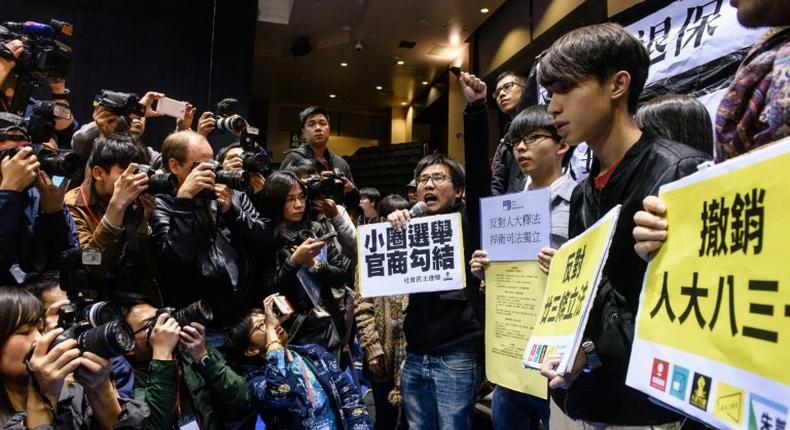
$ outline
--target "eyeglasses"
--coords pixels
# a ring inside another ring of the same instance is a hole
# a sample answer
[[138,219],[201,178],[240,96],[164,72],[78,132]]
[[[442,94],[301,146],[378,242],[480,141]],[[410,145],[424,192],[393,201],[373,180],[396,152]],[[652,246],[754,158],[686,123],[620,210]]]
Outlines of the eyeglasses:
[[524,136],[519,139],[515,139],[512,143],[514,147],[518,146],[522,142],[528,147],[537,143],[539,139],[544,138],[544,139],[561,140],[555,136],[544,134],[535,133],[527,136]]
[[511,81],[507,83],[496,89],[493,93],[493,97],[494,99],[498,99],[498,97],[502,92],[509,93],[512,88],[516,85],[520,87],[523,87],[523,85],[515,81]]
[[437,172],[430,175],[421,175],[417,181],[419,185],[426,185],[430,179],[434,185],[440,185],[449,179],[449,176],[443,173]]

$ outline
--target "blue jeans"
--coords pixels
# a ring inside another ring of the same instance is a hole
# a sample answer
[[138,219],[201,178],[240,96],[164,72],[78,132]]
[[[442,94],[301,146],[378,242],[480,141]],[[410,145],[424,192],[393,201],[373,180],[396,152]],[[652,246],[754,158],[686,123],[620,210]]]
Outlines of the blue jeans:
[[410,430],[460,430],[471,429],[477,386],[481,372],[476,353],[469,352],[454,352],[438,355],[422,355],[407,353],[401,376],[401,387],[407,420]]
[[523,429],[527,430],[534,429],[538,429],[538,420],[543,421],[545,430],[549,430],[549,402],[534,396],[511,390],[501,386],[497,386],[494,391],[492,405],[492,418],[494,430]]

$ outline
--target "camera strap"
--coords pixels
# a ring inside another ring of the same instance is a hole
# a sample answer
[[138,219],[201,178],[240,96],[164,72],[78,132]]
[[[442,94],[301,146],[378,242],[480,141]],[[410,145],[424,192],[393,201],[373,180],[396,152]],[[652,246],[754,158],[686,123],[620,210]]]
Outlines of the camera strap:
[[78,187],[82,200],[88,213],[91,217],[97,226],[99,225],[100,221],[100,220],[95,214],[90,207],[90,203],[88,200],[83,188],[84,184],[83,184]]

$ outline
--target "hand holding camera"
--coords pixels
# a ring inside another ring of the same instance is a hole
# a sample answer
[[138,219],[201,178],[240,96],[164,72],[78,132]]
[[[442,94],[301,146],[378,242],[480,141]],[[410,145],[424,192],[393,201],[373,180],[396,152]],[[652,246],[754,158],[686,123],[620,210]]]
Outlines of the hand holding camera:
[[53,405],[57,404],[63,385],[65,377],[77,369],[82,363],[80,358],[81,352],[77,347],[77,342],[71,339],[61,342],[50,349],[51,345],[56,338],[64,332],[59,328],[48,332],[41,337],[25,359],[25,363],[28,371],[35,380],[42,395]]
[[130,163],[122,174],[118,178],[115,182],[112,196],[109,201],[108,208],[106,213],[107,219],[113,226],[120,226],[123,222],[123,217],[126,210],[148,187],[149,178],[146,172],[139,172],[137,163]]
[[290,258],[291,262],[295,265],[307,268],[314,266],[315,262],[314,258],[318,255],[325,244],[325,242],[312,238],[308,238],[295,248]]
[[7,156],[4,157],[0,165],[0,171],[2,175],[2,179],[0,182],[0,190],[23,191],[35,181],[38,175],[40,164],[36,156],[32,154],[33,151],[31,147],[22,147],[13,157]]
[[163,116],[163,113],[158,112],[152,108],[154,101],[164,98],[166,94],[162,93],[153,91],[149,91],[139,100],[139,104],[145,107],[145,112],[143,116],[148,117],[154,117]]
[[217,121],[214,116],[212,112],[207,111],[203,112],[199,118],[198,125],[198,133],[204,135],[202,136],[207,136],[213,132],[216,128]]
[[189,355],[190,355],[194,362],[200,362],[204,356],[208,354],[205,343],[205,327],[199,323],[193,322],[182,327],[180,334],[180,341]]
[[202,190],[208,190],[213,193],[216,175],[215,175],[212,163],[204,162],[196,166],[189,174],[177,192],[177,197],[182,198],[193,199],[199,195]]
[[96,105],[92,116],[99,129],[100,134],[104,136],[108,136],[114,133],[118,126],[119,116],[116,114],[100,105]]
[[95,390],[105,384],[110,383],[110,379],[111,363],[110,359],[103,358],[93,353],[85,351],[81,358],[81,365],[76,370],[74,374],[76,380],[84,387],[89,390]]
[[150,336],[150,343],[153,353],[153,360],[169,361],[173,360],[173,351],[180,339],[181,327],[177,321],[166,313],[161,313],[157,318]]
[[[0,51],[4,51],[5,55],[0,55],[0,84],[16,65],[16,59],[18,59],[24,50],[23,42],[18,39],[7,41],[3,46],[0,46]],[[14,60],[10,59],[14,57]]]

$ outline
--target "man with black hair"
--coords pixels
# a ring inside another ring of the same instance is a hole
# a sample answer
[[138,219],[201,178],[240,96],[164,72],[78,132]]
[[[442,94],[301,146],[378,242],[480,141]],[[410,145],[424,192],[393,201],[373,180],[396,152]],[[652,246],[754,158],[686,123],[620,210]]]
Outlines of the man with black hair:
[[378,218],[376,206],[381,198],[380,192],[375,187],[363,187],[360,191],[360,202],[359,206],[362,210],[362,212],[358,218],[357,224],[360,225],[371,223],[378,222]]
[[[621,428],[679,428],[680,416],[649,401],[647,395],[624,385],[633,337],[634,324],[646,266],[634,251],[634,216],[645,196],[656,193],[660,185],[676,180],[696,171],[696,166],[707,159],[706,155],[683,144],[666,140],[639,129],[633,116],[648,74],[649,56],[643,44],[619,25],[606,23],[579,28],[559,38],[541,59],[538,74],[539,83],[548,89],[551,99],[548,110],[552,114],[557,133],[573,146],[585,140],[596,156],[590,176],[575,189],[572,195],[568,236],[575,237],[591,226],[616,205],[621,204],[622,208],[598,289],[583,336],[584,348],[570,352],[576,356],[572,373],[560,375],[556,370],[560,360],[556,357],[547,358],[541,371],[549,380],[551,399],[551,429],[617,426]],[[595,353],[600,360],[586,360]]]
[[166,312],[158,312],[150,298],[138,294],[123,293],[117,301],[122,310],[124,321],[129,324],[134,333],[135,348],[126,355],[134,367],[134,398],[147,403],[151,411],[146,423],[145,429],[199,428],[204,429],[221,429],[225,423],[247,417],[250,411],[250,397],[244,379],[229,368],[220,352],[205,343],[205,327],[196,321],[182,326]]
[[[467,270],[467,285],[461,290],[411,294],[404,322],[407,354],[401,372],[401,388],[406,416],[410,429],[471,429],[477,385],[482,372],[482,351],[484,308],[478,280]],[[466,222],[462,197],[465,185],[465,173],[463,167],[447,156],[437,154],[427,156],[419,161],[414,171],[418,200],[426,203],[428,215],[462,212],[465,262],[471,258],[470,238],[475,235]],[[412,214],[403,208],[388,214],[387,219],[396,230],[406,229]]]
[[290,165],[298,160],[304,159],[311,160],[315,165],[318,172],[323,176],[340,173],[344,186],[344,203],[349,207],[355,207],[358,202],[358,194],[349,165],[343,158],[329,151],[328,146],[330,131],[329,115],[325,108],[318,106],[309,106],[298,115],[303,135],[307,142],[299,147],[286,151],[285,156],[280,166],[280,170],[286,170]]
[[[60,186],[56,186],[45,172],[39,169],[40,165],[30,146],[30,139],[22,117],[5,112],[0,113],[0,284],[23,284],[27,272],[37,272],[59,268],[61,251],[77,247],[76,229],[63,200],[68,182],[64,180]],[[19,150],[13,156],[9,150]]]
[[[487,102],[486,104],[487,88],[485,83],[474,75],[462,71],[459,80],[463,94],[467,101],[467,105],[464,112],[465,145],[488,147],[489,128]],[[498,195],[516,192],[523,190],[526,177],[521,171],[512,153],[512,148],[503,137],[498,145],[495,152],[491,174],[490,195]],[[496,78],[496,88],[492,94],[501,112],[509,119],[504,132],[509,128],[510,122],[517,114],[526,82],[525,77],[513,71],[505,71]],[[471,171],[469,175],[478,178]]]
[[[154,294],[153,286],[155,253],[151,241],[148,220],[154,206],[154,196],[144,192],[148,187],[148,177],[146,173],[137,171],[139,165],[147,162],[147,156],[144,147],[125,135],[96,138],[88,164],[88,175],[80,186],[68,192],[65,201],[75,222],[81,247],[100,253],[99,264],[85,266],[88,271],[100,278],[112,273],[114,277],[134,275],[135,282],[125,282],[124,289],[141,285],[147,293]],[[137,236],[136,250],[127,249],[127,240],[129,233]],[[121,263],[126,257],[134,259],[134,269],[121,267]],[[119,273],[124,270],[138,273]],[[126,232],[130,227],[134,232]]]

